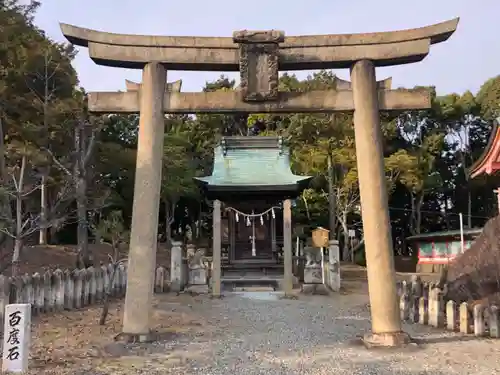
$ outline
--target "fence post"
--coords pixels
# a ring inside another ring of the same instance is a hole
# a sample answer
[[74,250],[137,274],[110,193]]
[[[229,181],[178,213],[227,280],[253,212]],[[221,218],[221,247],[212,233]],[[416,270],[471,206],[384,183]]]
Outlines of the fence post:
[[3,323],[5,308],[9,303],[10,289],[10,281],[8,277],[1,275],[0,276],[0,323],[3,328]]
[[92,266],[87,269],[87,270],[89,282],[89,304],[93,305],[94,304],[95,304],[97,299],[97,295],[96,270]]
[[45,296],[44,298],[45,292],[45,290],[43,280],[40,274],[39,273],[35,273],[32,278],[33,282],[34,292],[35,305],[34,312],[39,313],[43,312],[44,304]]
[[68,310],[72,309],[74,305],[74,287],[73,280],[71,272],[67,269],[64,272],[64,308]]
[[83,288],[82,275],[80,271],[81,270],[76,269],[72,271],[72,276],[74,283],[74,306],[77,310],[78,309],[82,307]]
[[474,335],[480,337],[485,335],[486,331],[486,329],[484,317],[484,307],[480,304],[476,304],[473,309],[474,327]]
[[460,318],[460,332],[465,334],[469,334],[471,333],[470,320],[469,311],[467,302],[464,302],[460,304],[459,312]]
[[53,277],[54,280],[55,308],[56,311],[60,311],[64,310],[64,293],[65,295],[64,277],[63,273],[60,269],[56,269],[54,272]]
[[446,319],[447,321],[446,325],[447,329],[453,331],[456,329],[457,314],[456,307],[456,303],[451,300],[447,302],[446,307]]
[[411,289],[409,287],[408,283],[404,280],[401,285],[400,306],[400,315],[402,320],[405,321],[409,319],[409,302],[410,296],[409,294]]
[[489,322],[489,329],[490,337],[495,338],[500,338],[500,311],[498,307],[494,305],[490,307]]
[[426,300],[424,296],[420,297],[418,301],[419,305],[419,323],[425,325],[427,325],[429,321],[428,306],[428,304],[426,307]]

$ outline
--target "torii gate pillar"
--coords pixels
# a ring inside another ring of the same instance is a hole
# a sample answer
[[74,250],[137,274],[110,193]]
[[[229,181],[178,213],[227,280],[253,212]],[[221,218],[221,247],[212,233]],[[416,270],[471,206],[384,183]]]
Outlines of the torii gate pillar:
[[166,71],[163,65],[153,62],[144,66],[140,90],[140,113],[133,207],[128,265],[127,283],[123,323],[123,336],[126,341],[149,341],[151,312],[155,272],[158,228],[158,217],[160,196],[164,131],[164,114],[163,103],[166,81]]
[[379,107],[377,94],[375,67],[372,61],[362,60],[355,63],[351,69],[351,77],[353,94],[355,141],[361,205],[365,245],[371,315],[372,321],[372,333],[365,335],[365,343],[369,345],[384,346],[396,346],[407,343],[410,339],[408,335],[402,331],[397,296],[390,223],[388,208],[388,198],[386,185],[382,145],[383,139],[380,123]]

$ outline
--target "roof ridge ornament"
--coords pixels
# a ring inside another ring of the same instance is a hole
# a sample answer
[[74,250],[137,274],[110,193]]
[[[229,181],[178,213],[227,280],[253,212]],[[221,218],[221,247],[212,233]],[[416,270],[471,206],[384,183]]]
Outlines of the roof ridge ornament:
[[278,139],[279,155],[281,156],[283,154],[284,150],[284,144],[283,137],[281,136],[279,136]]
[[224,157],[227,156],[227,146],[226,137],[222,137],[221,141],[221,145],[222,151]]

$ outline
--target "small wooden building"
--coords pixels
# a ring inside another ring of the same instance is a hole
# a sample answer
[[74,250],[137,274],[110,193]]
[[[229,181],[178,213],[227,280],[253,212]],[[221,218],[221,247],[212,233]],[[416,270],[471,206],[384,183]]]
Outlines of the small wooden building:
[[[454,258],[462,253],[461,233],[459,229],[454,231],[447,231],[428,233],[412,236],[407,238],[407,243],[413,247],[417,252],[418,256],[417,272],[439,272],[443,266],[449,264]],[[463,233],[464,239],[464,251],[470,248],[475,239],[481,234],[482,229],[476,228],[474,229],[464,229]]]
[[291,170],[289,151],[281,137],[257,136],[248,136],[244,137],[223,137],[220,145],[215,148],[214,165],[212,175],[197,179],[208,198],[212,200],[219,199],[222,203],[222,233],[223,263],[222,274],[231,269],[262,270],[267,268],[282,269],[281,249],[283,245],[283,220],[282,207],[284,199],[295,199],[308,185],[311,177],[294,175]]

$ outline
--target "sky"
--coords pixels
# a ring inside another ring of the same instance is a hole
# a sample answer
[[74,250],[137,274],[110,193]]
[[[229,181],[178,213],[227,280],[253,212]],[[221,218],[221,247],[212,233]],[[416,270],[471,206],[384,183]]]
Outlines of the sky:
[[[431,52],[422,62],[394,67],[377,69],[377,80],[393,76],[393,87],[413,87],[417,85],[435,85],[439,94],[460,93],[470,89],[474,94],[487,79],[500,74],[500,35],[498,31],[500,8],[500,0],[341,0],[249,0],[245,1],[209,0],[41,0],[42,4],[35,19],[36,24],[47,32],[48,36],[57,41],[65,41],[58,26],[60,22],[107,32],[135,34],[203,36],[232,36],[233,31],[246,29],[261,30],[276,29],[285,31],[285,36],[390,31],[424,26],[459,17],[460,21],[456,33],[446,42],[431,46]],[[79,52],[74,62],[81,84],[87,91],[113,91],[125,89],[125,79],[140,81],[141,71],[97,66],[89,57],[87,49],[78,47]],[[221,72],[190,72],[174,71],[168,73],[168,81],[183,80],[182,91],[200,91],[207,81],[212,81],[220,77]],[[334,72],[341,78],[348,79],[348,69]],[[304,77],[312,72],[300,72],[297,76]],[[237,74],[230,72],[229,77],[237,78]]]

